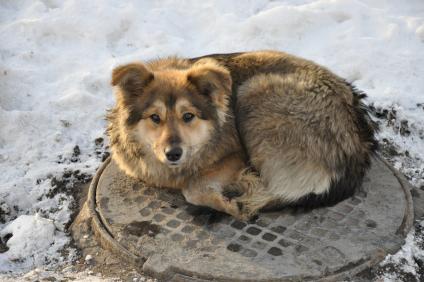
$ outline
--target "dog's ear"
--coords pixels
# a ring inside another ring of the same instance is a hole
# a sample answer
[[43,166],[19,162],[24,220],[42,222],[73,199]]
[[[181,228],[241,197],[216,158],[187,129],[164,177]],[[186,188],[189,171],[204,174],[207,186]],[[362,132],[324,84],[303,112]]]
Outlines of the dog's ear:
[[217,64],[216,62],[208,60],[200,61],[196,64],[188,71],[187,78],[188,82],[194,85],[200,95],[205,96],[213,102],[216,106],[217,114],[219,122],[222,126],[226,120],[227,113],[229,109],[229,101],[231,96],[232,80],[229,71],[225,68]]
[[127,94],[132,95],[136,95],[141,94],[143,90],[154,78],[154,74],[147,69],[143,64],[139,63],[134,63],[130,64],[124,65],[115,68],[112,73],[112,78],[111,82],[112,86],[118,86]]
[[226,102],[231,93],[232,80],[229,72],[226,68],[216,65],[205,65],[192,68],[187,75],[187,80],[196,87],[200,94],[211,98],[215,103],[220,104]]

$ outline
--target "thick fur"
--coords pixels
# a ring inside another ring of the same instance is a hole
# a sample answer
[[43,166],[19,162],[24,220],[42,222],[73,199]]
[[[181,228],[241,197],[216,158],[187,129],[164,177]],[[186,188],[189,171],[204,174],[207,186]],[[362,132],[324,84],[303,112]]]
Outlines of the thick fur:
[[[115,69],[112,76],[112,85],[116,86],[117,104],[108,115],[112,157],[125,172],[158,187],[170,187],[181,189],[187,200],[193,204],[204,205],[226,212],[241,219],[247,219],[260,209],[272,205],[301,205],[307,208],[334,204],[352,195],[359,186],[370,164],[370,158],[377,146],[374,136],[375,126],[361,100],[366,96],[328,70],[312,62],[280,52],[270,51],[211,55],[190,59],[169,58],[156,60],[145,64],[137,63],[122,66]],[[178,164],[169,164],[163,152],[176,144],[183,148],[184,154]],[[180,117],[188,110],[196,115],[192,122],[183,122]],[[155,113],[161,114],[160,124],[153,124],[150,118]]]

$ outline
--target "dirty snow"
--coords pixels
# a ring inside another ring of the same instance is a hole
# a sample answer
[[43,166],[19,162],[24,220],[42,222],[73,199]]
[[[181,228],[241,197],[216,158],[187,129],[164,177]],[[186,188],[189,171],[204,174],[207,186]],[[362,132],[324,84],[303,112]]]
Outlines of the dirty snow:
[[[77,175],[92,175],[102,160],[96,152],[108,145],[94,140],[104,137],[104,113],[114,102],[109,82],[110,72],[114,66],[134,60],[144,60],[168,55],[195,56],[211,53],[263,49],[277,49],[310,59],[328,67],[354,84],[369,95],[368,102],[377,108],[395,110],[395,118],[383,121],[379,138],[393,144],[402,154],[391,159],[416,187],[424,186],[424,4],[422,0],[398,1],[373,0],[367,1],[352,0],[214,1],[129,1],[1,0],[0,6],[0,234],[8,249],[0,254],[0,272],[9,273],[28,272],[37,267],[52,266],[72,258],[60,256],[59,252],[70,242],[65,228],[70,219],[72,199],[72,177],[68,177],[62,191],[55,180],[63,178],[64,173],[78,171]],[[406,246],[418,249],[409,235]]]
[[0,261],[0,271],[5,271],[13,267],[12,263],[15,261],[21,261],[29,266],[38,265],[42,265],[44,261],[55,255],[54,253],[49,252],[50,246],[57,244],[61,247],[67,240],[64,236],[56,235],[55,232],[56,228],[54,224],[53,220],[43,218],[39,216],[39,213],[34,215],[22,215],[13,221],[0,231],[0,236],[3,237],[8,234],[14,234],[7,242],[9,249],[2,257]]

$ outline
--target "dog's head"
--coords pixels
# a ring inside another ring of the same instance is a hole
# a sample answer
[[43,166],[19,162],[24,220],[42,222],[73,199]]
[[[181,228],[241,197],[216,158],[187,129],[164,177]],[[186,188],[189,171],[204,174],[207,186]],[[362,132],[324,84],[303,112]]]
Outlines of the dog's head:
[[112,85],[117,87],[117,101],[123,113],[123,125],[130,134],[135,142],[138,142],[146,153],[151,154],[161,162],[171,167],[181,167],[196,155],[204,145],[210,141],[217,129],[225,123],[231,91],[231,77],[227,69],[219,65],[214,60],[205,59],[185,68],[174,68],[161,65],[160,61],[150,64],[134,63],[115,68],[112,75]]

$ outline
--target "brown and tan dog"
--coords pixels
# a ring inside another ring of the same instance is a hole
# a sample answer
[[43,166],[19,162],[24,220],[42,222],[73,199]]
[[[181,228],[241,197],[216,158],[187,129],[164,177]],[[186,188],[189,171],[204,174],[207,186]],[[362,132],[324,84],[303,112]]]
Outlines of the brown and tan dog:
[[351,85],[328,70],[309,61],[280,52],[270,51],[211,55],[193,59],[169,58],[156,60],[146,63],[134,63],[118,67],[113,71],[112,84],[115,88],[117,103],[108,116],[109,124],[108,131],[113,160],[129,175],[138,178],[153,186],[181,189],[187,201],[196,205],[204,205],[230,214],[240,219],[248,219],[261,208],[279,205],[301,205],[308,207],[334,204],[352,195],[361,183],[377,144],[374,138],[375,126],[361,100],[365,95],[354,89]]

